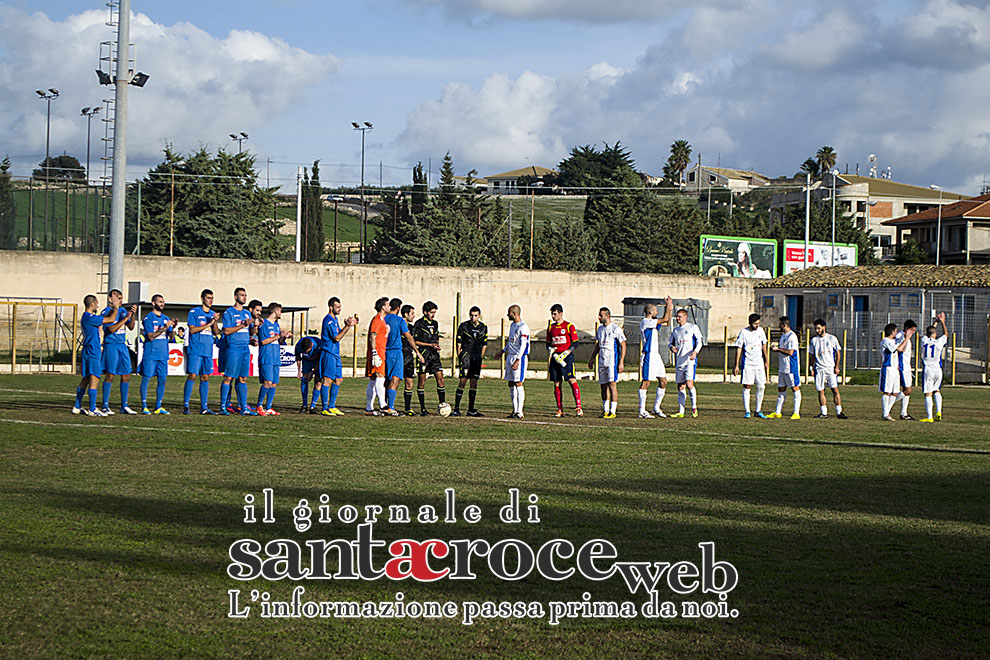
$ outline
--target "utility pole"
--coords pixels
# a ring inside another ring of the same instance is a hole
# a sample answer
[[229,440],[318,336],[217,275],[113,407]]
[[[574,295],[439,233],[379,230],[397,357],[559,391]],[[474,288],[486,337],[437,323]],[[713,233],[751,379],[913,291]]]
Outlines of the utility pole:
[[132,73],[129,68],[129,52],[130,0],[119,0],[119,13],[116,52],[115,101],[112,178],[111,189],[111,211],[108,278],[108,291],[114,289],[123,290],[123,264],[126,191],[127,121],[127,95]]

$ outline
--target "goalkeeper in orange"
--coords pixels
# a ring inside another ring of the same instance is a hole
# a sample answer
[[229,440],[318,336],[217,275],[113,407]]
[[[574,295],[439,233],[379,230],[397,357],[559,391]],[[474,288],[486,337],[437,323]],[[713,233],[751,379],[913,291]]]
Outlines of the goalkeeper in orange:
[[563,417],[563,406],[562,381],[566,380],[571,387],[576,407],[576,416],[583,416],[580,391],[574,371],[574,360],[573,351],[578,338],[575,326],[563,319],[563,306],[555,303],[550,309],[552,319],[548,326],[546,337],[547,348],[550,354],[549,367],[549,375],[554,384],[554,391],[557,410],[555,417]]

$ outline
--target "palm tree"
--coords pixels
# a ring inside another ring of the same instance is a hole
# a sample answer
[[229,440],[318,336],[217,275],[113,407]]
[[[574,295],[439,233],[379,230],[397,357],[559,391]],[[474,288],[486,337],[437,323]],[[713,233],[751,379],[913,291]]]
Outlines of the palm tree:
[[820,167],[818,161],[812,158],[808,158],[801,164],[800,169],[803,172],[809,173],[812,178],[818,178],[820,173]]
[[835,164],[837,159],[837,155],[834,149],[830,146],[826,145],[819,149],[816,155],[816,159],[819,170],[819,174],[823,175],[827,172],[831,171]]
[[690,163],[692,149],[688,141],[682,139],[674,142],[671,146],[671,152],[668,160],[669,170],[673,177],[674,183],[679,183],[687,167]]

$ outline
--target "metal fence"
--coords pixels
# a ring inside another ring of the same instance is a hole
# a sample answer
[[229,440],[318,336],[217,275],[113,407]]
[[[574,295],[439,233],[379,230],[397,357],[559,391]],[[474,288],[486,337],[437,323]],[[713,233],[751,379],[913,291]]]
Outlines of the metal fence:
[[36,372],[74,372],[81,338],[79,330],[79,308],[77,304],[48,299],[0,298],[0,371],[13,373]]

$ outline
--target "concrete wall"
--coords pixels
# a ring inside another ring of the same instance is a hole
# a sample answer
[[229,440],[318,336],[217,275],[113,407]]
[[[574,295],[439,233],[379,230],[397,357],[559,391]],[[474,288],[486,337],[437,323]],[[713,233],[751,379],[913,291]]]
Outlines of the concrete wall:
[[[330,295],[341,298],[346,316],[357,312],[364,321],[370,319],[374,300],[382,295],[397,296],[419,308],[427,298],[439,304],[438,319],[444,332],[450,332],[458,292],[461,296],[461,319],[472,305],[479,305],[494,336],[509,304],[520,304],[523,315],[535,332],[544,329],[551,303],[559,302],[565,307],[565,317],[585,332],[593,332],[599,307],[608,305],[615,315],[621,314],[623,297],[662,297],[707,299],[711,304],[710,328],[742,327],[754,306],[753,280],[724,278],[724,287],[715,287],[715,278],[698,276],[451,268],[379,265],[323,264],[135,256],[126,256],[124,281],[148,281],[151,293],[162,293],[168,302],[196,303],[202,288],[214,290],[217,303],[230,304],[234,286],[244,286],[250,298],[258,298],[267,303],[275,299],[285,305],[315,306],[307,327],[318,328]],[[99,291],[101,256],[43,252],[1,251],[0,256],[0,296],[50,297],[81,303],[84,295]]]

